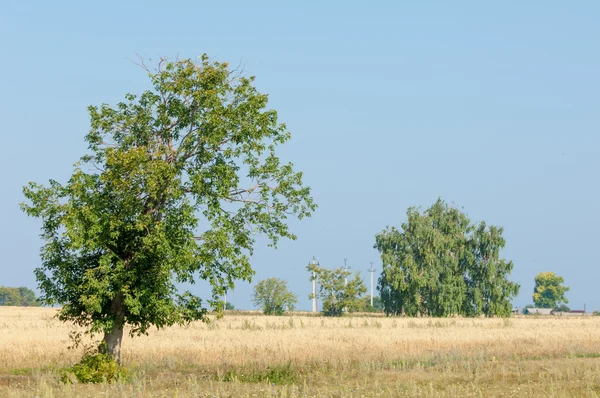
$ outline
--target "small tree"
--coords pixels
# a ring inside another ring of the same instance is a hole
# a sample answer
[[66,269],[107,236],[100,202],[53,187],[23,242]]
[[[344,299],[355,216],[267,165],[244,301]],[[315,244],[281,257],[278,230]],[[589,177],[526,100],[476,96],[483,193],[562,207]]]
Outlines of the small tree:
[[[48,187],[31,183],[23,189],[27,200],[21,207],[27,214],[42,219],[42,265],[35,272],[45,305],[62,304],[58,319],[75,322],[92,333],[103,333],[101,348],[119,362],[123,331],[127,324],[132,335],[144,333],[152,326],[161,327],[206,319],[207,307],[219,308],[220,297],[239,280],[250,280],[253,274],[249,259],[253,251],[256,233],[262,233],[274,247],[280,238],[296,239],[286,223],[290,216],[301,218],[310,215],[315,208],[309,189],[302,184],[302,173],[295,171],[290,163],[283,163],[275,153],[291,136],[285,125],[278,122],[276,110],[267,109],[268,97],[253,86],[254,77],[247,78],[230,69],[227,63],[212,62],[205,54],[198,60],[161,60],[156,69],[145,68],[153,87],[139,96],[128,94],[125,101],[114,106],[89,107],[92,127],[85,138],[89,145],[89,152],[83,156],[66,184],[51,180]],[[177,283],[192,283],[198,278],[206,280],[211,287],[212,299],[206,303],[188,291],[180,292]]]
[[[323,269],[315,264],[309,264],[307,268],[311,273],[311,282],[315,276],[319,285],[318,294],[321,298],[322,302],[322,311],[325,316],[341,316],[345,312],[353,312],[359,310],[363,304],[361,296],[367,291],[366,287],[357,272],[352,279],[347,279],[352,273],[340,267],[334,270]],[[314,298],[311,292],[309,299]]]
[[262,308],[265,315],[282,315],[287,310],[293,310],[297,301],[297,296],[293,293],[289,292],[286,281],[276,278],[270,278],[261,281],[255,286],[254,291],[253,302],[255,306]]
[[569,287],[563,286],[564,278],[557,275],[553,272],[541,272],[535,278],[535,284],[533,296],[533,300],[536,306],[540,308],[556,308],[563,303],[568,303],[565,293],[569,291]]

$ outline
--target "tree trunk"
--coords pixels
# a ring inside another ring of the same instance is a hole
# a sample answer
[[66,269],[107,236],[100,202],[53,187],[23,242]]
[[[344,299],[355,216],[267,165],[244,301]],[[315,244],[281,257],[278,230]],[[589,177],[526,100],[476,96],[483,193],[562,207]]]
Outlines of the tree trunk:
[[98,349],[102,353],[110,354],[120,366],[120,353],[124,327],[124,307],[122,294],[118,294],[111,302],[111,315],[113,316],[114,322],[111,329],[104,331],[103,341]]

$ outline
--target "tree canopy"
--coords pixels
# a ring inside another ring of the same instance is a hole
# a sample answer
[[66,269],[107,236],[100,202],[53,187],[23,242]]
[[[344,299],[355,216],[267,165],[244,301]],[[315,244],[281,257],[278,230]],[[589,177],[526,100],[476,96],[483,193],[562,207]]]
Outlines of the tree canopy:
[[[152,326],[160,327],[204,319],[209,305],[217,309],[220,296],[238,280],[250,280],[253,273],[249,260],[257,234],[263,234],[273,246],[282,238],[296,239],[286,223],[289,216],[302,218],[310,215],[315,207],[309,188],[303,185],[302,174],[276,156],[276,149],[292,137],[284,124],[279,124],[276,110],[267,109],[268,98],[254,87],[254,78],[242,76],[225,63],[213,62],[205,55],[197,60],[163,60],[153,69],[144,66],[153,87],[140,95],[126,94],[125,101],[115,105],[90,106],[91,129],[85,138],[90,150],[76,164],[71,178],[65,184],[52,180],[47,187],[32,182],[23,189],[27,201],[21,207],[28,215],[42,219],[42,266],[36,270],[44,304],[63,304],[59,317],[88,328],[91,333],[103,332],[106,350],[118,360],[124,324],[130,325],[132,334],[144,333]],[[179,292],[176,283],[193,283],[199,279],[207,281],[212,289],[206,302],[188,291]]]
[[540,272],[535,278],[535,284],[533,296],[533,300],[536,306],[540,308],[560,308],[563,310],[568,307],[560,305],[568,303],[568,299],[565,297],[565,293],[571,289],[569,287],[563,286],[564,278],[555,274],[554,272]]
[[[353,312],[362,308],[364,303],[361,297],[367,290],[363,282],[357,272],[350,280],[351,272],[341,267],[333,270],[326,269],[312,263],[307,266],[307,270],[311,272],[311,281],[316,277],[318,284],[318,288],[317,295],[322,299],[322,311],[325,316],[342,316],[344,312]],[[311,292],[309,298],[314,298]]]
[[356,310],[362,312],[384,312],[384,308],[382,299],[378,296],[373,297],[373,305],[371,305],[370,295],[368,295],[361,298],[361,302],[360,307]]
[[40,306],[40,303],[36,297],[35,292],[25,287],[8,287],[0,286],[0,306]]
[[508,316],[511,312],[511,298],[518,293],[519,285],[507,279],[514,264],[499,257],[500,251],[505,245],[502,227],[488,226],[483,222],[474,225],[463,212],[439,199],[425,211],[412,207],[407,210],[408,219],[399,230],[394,227],[388,227],[376,237],[375,247],[380,251],[383,264],[383,270],[378,282],[378,288],[387,314],[443,316],[457,315],[472,316]]
[[269,278],[259,282],[254,289],[253,301],[254,305],[262,309],[265,315],[283,315],[286,310],[291,311],[293,310],[297,301],[297,296],[288,290],[287,283],[286,281],[276,278]]

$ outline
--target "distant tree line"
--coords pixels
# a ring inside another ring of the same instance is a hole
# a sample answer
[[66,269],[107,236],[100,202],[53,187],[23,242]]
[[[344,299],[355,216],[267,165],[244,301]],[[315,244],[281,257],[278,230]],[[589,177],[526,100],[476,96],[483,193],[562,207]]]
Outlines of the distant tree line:
[[0,306],[40,306],[40,303],[36,297],[33,291],[25,287],[8,287],[0,286]]
[[[348,280],[347,278],[351,273],[341,268],[330,270],[313,265],[307,267],[319,281],[319,288],[317,295],[322,303],[322,314],[326,316],[340,316],[345,313],[358,312],[383,312],[383,303],[380,297],[374,297],[372,306],[370,302],[370,296],[365,296],[366,289],[358,274]],[[297,302],[297,296],[288,289],[286,281],[278,278],[269,278],[256,283],[252,300],[254,305],[262,310],[265,315],[282,315],[289,311],[293,311]],[[311,293],[308,298],[313,298]]]
[[[467,316],[509,316],[512,312],[512,300],[518,293],[520,285],[508,279],[513,267],[513,263],[500,257],[500,252],[504,247],[503,228],[481,222],[474,224],[463,211],[438,199],[430,208],[423,210],[412,207],[407,210],[408,219],[400,228],[388,227],[375,237],[375,248],[380,251],[383,268],[378,283],[379,297],[371,304],[365,285],[358,273],[354,274],[341,267],[333,270],[323,268],[314,262],[306,266],[313,280],[318,279],[317,297],[320,301],[323,315],[336,316],[359,311],[383,311],[388,315],[423,316],[443,317],[456,315]],[[297,300],[296,296],[288,291],[286,282],[275,278],[271,278],[260,282],[255,288],[254,303],[267,314],[283,314],[286,308],[291,309]],[[565,300],[563,294],[568,288],[561,287],[562,278],[547,273],[536,277],[537,289],[533,299],[548,305],[556,305]],[[311,292],[309,298],[315,298]]]

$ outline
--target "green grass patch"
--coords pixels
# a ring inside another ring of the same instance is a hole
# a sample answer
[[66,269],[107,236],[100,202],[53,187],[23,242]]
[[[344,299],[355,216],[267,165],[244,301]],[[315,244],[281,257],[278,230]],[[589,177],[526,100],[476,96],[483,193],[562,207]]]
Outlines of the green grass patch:
[[29,376],[33,374],[34,373],[34,369],[30,368],[16,368],[10,370],[10,374],[12,375],[25,376]]
[[264,383],[264,382],[281,385],[297,384],[299,380],[299,374],[291,363],[290,361],[286,364],[282,365],[274,365],[270,366],[265,369],[254,369],[250,368],[242,369],[232,369],[228,370],[224,373],[218,373],[216,377],[217,381],[232,382],[255,383]]

